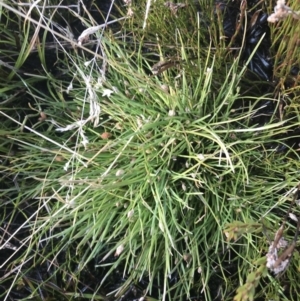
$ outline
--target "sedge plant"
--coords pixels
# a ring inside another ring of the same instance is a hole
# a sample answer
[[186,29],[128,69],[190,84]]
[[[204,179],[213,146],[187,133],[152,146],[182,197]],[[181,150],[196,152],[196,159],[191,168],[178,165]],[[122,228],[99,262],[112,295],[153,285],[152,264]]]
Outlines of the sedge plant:
[[[174,13],[163,2],[142,1],[137,4],[131,3],[132,14],[123,19],[117,31],[100,29],[87,36],[92,46],[86,47],[83,41],[79,48],[66,48],[62,40],[57,40],[57,77],[45,68],[43,75],[26,77],[19,74],[17,83],[25,90],[31,102],[24,113],[18,116],[16,107],[2,106],[0,114],[5,126],[2,131],[1,148],[9,164],[1,168],[6,180],[1,192],[5,203],[1,218],[11,227],[5,243],[13,246],[12,253],[1,263],[7,272],[1,280],[8,288],[1,296],[6,299],[17,289],[31,288],[27,298],[41,298],[44,293],[67,301],[78,297],[87,300],[117,300],[130,293],[133,285],[139,292],[139,297],[148,300],[184,300],[201,295],[206,301],[218,298],[230,301],[238,288],[236,300],[251,300],[256,296],[274,296],[281,284],[268,274],[261,259],[269,246],[262,229],[265,223],[270,229],[279,222],[288,205],[288,197],[281,196],[297,184],[298,152],[289,146],[285,133],[294,131],[296,118],[291,114],[279,117],[276,110],[269,115],[266,122],[258,121],[266,100],[272,100],[280,108],[280,97],[271,94],[249,95],[249,82],[244,80],[247,63],[240,65],[241,51],[229,52],[222,38],[221,18],[214,13],[214,3],[200,3],[200,11],[192,4]],[[40,28],[51,33],[51,22],[60,7],[52,8],[51,18],[44,19],[44,10],[37,6],[31,9],[40,17]],[[47,39],[44,38],[38,55],[46,62]],[[96,21],[90,14],[82,19],[86,25],[94,28]],[[292,280],[297,270],[295,263],[288,271],[287,276]],[[37,29],[32,17],[28,17],[26,25]],[[37,89],[36,80],[45,83],[45,89]],[[1,9],[15,12],[8,4]],[[35,276],[35,267],[40,267],[39,278]],[[17,59],[16,65],[19,70],[23,62]],[[158,73],[152,74],[153,66],[158,66]],[[276,151],[282,146],[286,149],[283,154]],[[293,282],[292,286],[295,290],[299,286]],[[147,6],[147,19],[143,9]],[[171,20],[167,27],[164,20]],[[119,280],[114,284],[116,275]],[[69,35],[64,41],[70,41]]]

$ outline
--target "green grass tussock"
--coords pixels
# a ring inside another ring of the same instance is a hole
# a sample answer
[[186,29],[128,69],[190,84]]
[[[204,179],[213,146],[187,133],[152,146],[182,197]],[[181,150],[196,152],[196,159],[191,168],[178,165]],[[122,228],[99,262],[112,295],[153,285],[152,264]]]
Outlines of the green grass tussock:
[[[260,83],[248,81],[247,62],[241,63],[241,49],[228,49],[222,36],[222,14],[215,11],[214,3],[202,1],[199,11],[193,2],[174,13],[160,1],[140,1],[129,6],[134,15],[121,20],[116,28],[104,30],[104,27],[89,36],[83,47],[69,47],[70,37],[60,40],[56,46],[53,64],[47,63],[49,42],[46,41],[51,31],[58,31],[53,20],[73,19],[75,10],[68,3],[69,9],[60,8],[56,2],[32,5],[32,13],[20,33],[23,47],[19,56],[13,45],[14,69],[4,69],[8,78],[2,88],[1,123],[1,196],[4,208],[0,220],[10,226],[7,241],[17,246],[1,266],[6,267],[6,277],[0,279],[8,289],[1,295],[6,298],[18,288],[25,295],[23,298],[43,300],[42,293],[59,300],[122,300],[134,285],[138,292],[136,295],[147,300],[187,300],[197,295],[206,300],[253,300],[254,297],[274,299],[279,288],[283,300],[300,288],[293,280],[298,271],[299,254],[296,253],[282,281],[274,278],[267,270],[264,257],[270,246],[266,236],[270,236],[272,240],[291,202],[291,193],[298,184],[299,152],[288,143],[293,135],[297,138],[297,102],[291,101],[285,111],[281,110],[282,96],[276,89],[253,96],[253,90],[260,90]],[[2,16],[7,22],[0,23],[7,41],[14,41],[7,28],[14,20],[7,16],[15,12],[16,6],[2,5]],[[85,26],[96,26],[96,21],[90,13],[77,18],[84,22]],[[29,47],[32,36],[36,30],[40,42],[36,54]],[[295,225],[289,222],[285,236],[289,242],[294,237]],[[37,72],[26,68],[33,57],[42,67]],[[266,102],[274,103],[274,111],[268,112]],[[42,20],[39,31],[32,19]],[[145,6],[150,5],[149,15],[145,18]],[[24,6],[22,12],[29,15],[29,7]],[[289,280],[288,293],[283,288]],[[46,10],[50,17],[45,22]],[[14,17],[24,20],[21,14]],[[27,286],[30,292],[25,298]]]

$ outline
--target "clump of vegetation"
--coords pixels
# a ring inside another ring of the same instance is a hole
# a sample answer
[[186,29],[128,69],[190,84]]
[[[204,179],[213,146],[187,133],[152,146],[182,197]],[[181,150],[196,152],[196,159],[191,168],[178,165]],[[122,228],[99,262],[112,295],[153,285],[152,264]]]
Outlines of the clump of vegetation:
[[[292,300],[299,286],[296,281],[298,254],[296,250],[283,278],[277,279],[268,271],[266,255],[275,234],[297,192],[299,158],[297,146],[297,101],[290,100],[283,108],[283,103],[290,96],[270,82],[250,81],[247,67],[259,45],[244,59],[243,39],[239,47],[227,40],[223,28],[224,10],[209,1],[190,2],[175,6],[161,2],[141,1],[113,10],[119,17],[114,19],[111,7],[107,6],[109,21],[94,1],[88,5],[75,6],[71,0],[63,5],[54,0],[49,3],[25,5],[8,2],[2,2],[1,23],[3,45],[11,45],[2,59],[1,118],[1,196],[3,203],[1,214],[2,229],[1,296],[6,298],[73,300],[186,300],[200,298],[207,300],[233,300],[276,299],[279,293],[282,300]],[[285,239],[293,241],[297,223],[290,221],[285,226]],[[97,15],[111,25],[101,27]],[[75,33],[75,24],[85,24],[80,32]],[[298,86],[295,82],[293,93],[297,93]],[[292,211],[298,213],[294,203]]]

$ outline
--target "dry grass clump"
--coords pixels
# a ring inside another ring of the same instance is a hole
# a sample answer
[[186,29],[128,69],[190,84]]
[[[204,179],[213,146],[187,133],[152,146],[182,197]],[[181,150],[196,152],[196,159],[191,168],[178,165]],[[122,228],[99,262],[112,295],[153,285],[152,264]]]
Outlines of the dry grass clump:
[[286,19],[291,14],[294,19],[300,19],[300,17],[298,13],[292,10],[289,6],[285,5],[285,1],[283,0],[279,0],[278,2],[277,0],[277,4],[274,8],[274,13],[273,13],[268,17],[268,21],[272,23],[278,22],[278,21]]

